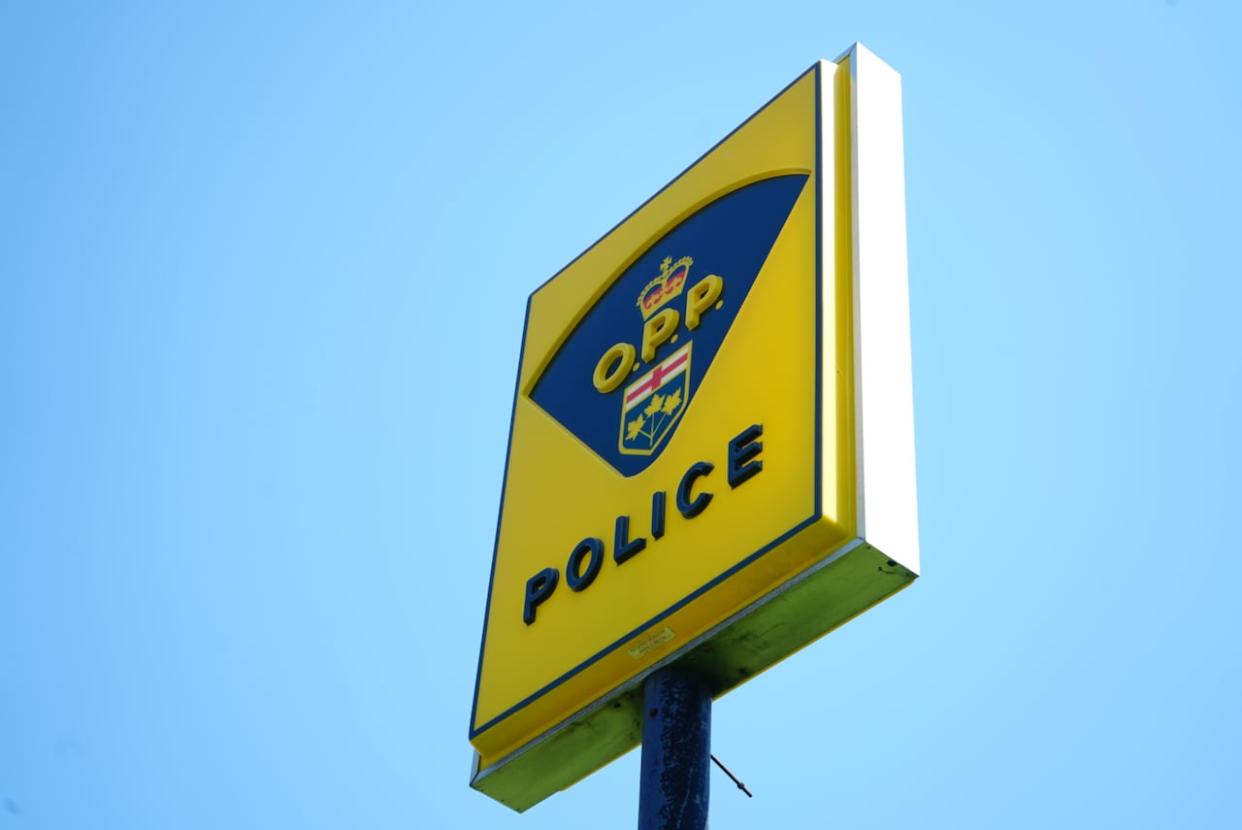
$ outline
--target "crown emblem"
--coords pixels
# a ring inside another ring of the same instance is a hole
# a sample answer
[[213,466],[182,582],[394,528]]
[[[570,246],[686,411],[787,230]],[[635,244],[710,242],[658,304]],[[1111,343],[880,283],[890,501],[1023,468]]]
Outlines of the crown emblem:
[[661,264],[661,274],[650,281],[640,293],[636,304],[641,311],[645,321],[664,305],[681,294],[688,276],[689,268],[693,263],[692,257],[684,256],[674,262],[671,257],[665,257]]

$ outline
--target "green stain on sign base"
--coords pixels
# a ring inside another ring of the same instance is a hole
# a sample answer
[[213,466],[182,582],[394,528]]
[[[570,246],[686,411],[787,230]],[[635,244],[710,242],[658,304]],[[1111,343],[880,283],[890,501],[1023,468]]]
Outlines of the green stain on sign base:
[[[679,651],[670,660],[652,667],[651,672],[671,662],[683,663],[698,673],[712,689],[713,697],[718,697],[912,583],[917,576],[864,541],[811,568],[785,586]],[[642,683],[648,671],[607,697],[588,706],[523,749],[472,775],[471,785],[515,810],[524,811],[554,792],[562,790],[640,744],[642,729]]]

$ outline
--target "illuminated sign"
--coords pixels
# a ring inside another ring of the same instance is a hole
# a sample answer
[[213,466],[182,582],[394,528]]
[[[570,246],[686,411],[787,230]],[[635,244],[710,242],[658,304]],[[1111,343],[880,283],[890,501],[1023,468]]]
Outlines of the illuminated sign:
[[673,659],[691,661],[719,695],[913,581],[918,568],[907,308],[899,76],[859,45],[836,62],[819,62],[635,212],[532,294],[528,305],[470,731],[477,754],[472,785],[516,809],[524,809],[634,746],[640,733],[639,686],[647,673]]

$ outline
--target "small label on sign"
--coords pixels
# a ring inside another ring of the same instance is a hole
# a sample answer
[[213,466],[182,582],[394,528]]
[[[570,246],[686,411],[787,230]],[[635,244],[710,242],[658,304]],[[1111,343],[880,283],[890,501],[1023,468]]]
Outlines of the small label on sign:
[[676,635],[670,628],[664,627],[649,634],[627,649],[629,655],[635,659],[640,659],[650,651],[671,641]]

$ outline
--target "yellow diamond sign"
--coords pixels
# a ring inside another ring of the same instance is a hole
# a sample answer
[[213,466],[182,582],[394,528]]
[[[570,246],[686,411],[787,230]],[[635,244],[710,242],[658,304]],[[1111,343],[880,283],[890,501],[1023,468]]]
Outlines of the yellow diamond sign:
[[528,305],[470,731],[477,754],[472,785],[516,809],[524,809],[636,745],[640,732],[639,687],[644,676],[675,659],[685,661],[722,693],[913,581],[918,569],[907,304],[899,76],[871,53],[857,45],[837,62],[818,62],[645,204],[532,294]]

